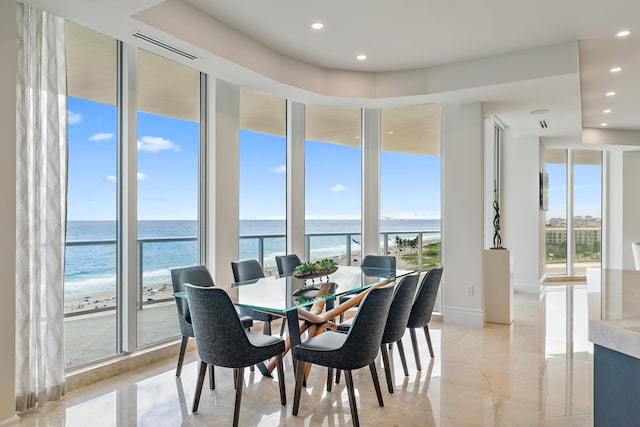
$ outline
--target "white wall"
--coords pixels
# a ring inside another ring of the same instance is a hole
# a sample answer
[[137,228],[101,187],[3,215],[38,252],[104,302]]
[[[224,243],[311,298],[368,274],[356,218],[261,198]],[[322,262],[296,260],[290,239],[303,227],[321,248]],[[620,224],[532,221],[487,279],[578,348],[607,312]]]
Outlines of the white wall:
[[0,281],[2,289],[2,298],[0,298],[0,371],[0,425],[15,418],[15,243],[16,221],[15,213],[16,183],[16,118],[15,114],[16,100],[16,1],[1,1],[0,6],[0,75],[0,198],[3,202],[3,207],[0,211],[0,247]]
[[[484,316],[482,276],[483,224],[483,177],[482,110],[480,102],[466,105],[450,104],[442,104],[442,153],[443,171],[442,188],[443,200],[442,217],[443,241],[442,258],[444,267],[443,288],[443,314],[445,322],[470,326],[482,327],[484,323]],[[473,287],[473,295],[467,295],[467,287]]]
[[623,198],[624,202],[623,217],[622,262],[622,268],[627,269],[634,269],[635,265],[631,248],[631,244],[635,241],[640,241],[640,151],[627,151],[623,153]]
[[514,283],[514,287],[517,291],[536,293],[540,292],[540,252],[539,248],[540,236],[539,184],[540,160],[539,137],[520,137],[509,130],[503,133],[502,158],[502,191],[502,229],[503,245],[511,251],[512,259],[512,272]]
[[624,197],[624,185],[623,176],[624,172],[623,159],[623,152],[607,152],[603,158],[603,171],[605,175],[603,182],[603,206],[602,255],[603,267],[619,269],[623,268],[623,250],[622,245],[624,225],[623,205]]
[[640,151],[635,147],[640,145],[640,131],[624,131],[608,129],[583,129],[583,142],[611,146],[612,150],[605,153],[603,163],[603,266],[608,268],[625,269],[635,269],[631,246],[632,242],[640,240],[640,198],[637,191],[640,186]]

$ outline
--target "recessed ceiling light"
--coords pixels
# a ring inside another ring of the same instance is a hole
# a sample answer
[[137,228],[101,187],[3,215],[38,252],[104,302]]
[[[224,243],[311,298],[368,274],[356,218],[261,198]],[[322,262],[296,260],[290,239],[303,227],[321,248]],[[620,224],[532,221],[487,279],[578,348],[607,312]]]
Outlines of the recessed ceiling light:
[[618,37],[625,37],[631,34],[631,31],[629,30],[624,30],[619,32],[615,35]]
[[392,131],[388,131],[389,136],[390,135],[393,135],[395,133]]
[[532,110],[529,114],[535,115],[539,115],[548,113],[550,111],[547,109],[535,109],[537,110]]
[[355,136],[355,139],[360,139],[360,136]]
[[367,59],[367,55],[363,54],[360,54],[356,56],[357,60],[358,60],[362,61]]
[[600,126],[603,127],[607,127],[608,125],[608,123],[601,123]]
[[315,22],[311,24],[311,28],[315,30],[319,30],[323,28],[325,26],[320,22]]
[[614,73],[619,72],[623,69],[620,67],[614,67],[610,69],[610,72]]
[[614,91],[610,91],[606,93],[606,96],[612,96],[616,95],[616,92]]
[[607,114],[611,113],[611,109],[607,109],[603,110],[604,115],[605,114]]

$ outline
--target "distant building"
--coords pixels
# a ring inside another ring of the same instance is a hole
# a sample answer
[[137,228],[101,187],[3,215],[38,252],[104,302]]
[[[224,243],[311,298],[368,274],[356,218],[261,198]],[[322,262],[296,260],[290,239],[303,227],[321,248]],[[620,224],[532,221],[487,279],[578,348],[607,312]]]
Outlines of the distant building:
[[[574,227],[575,243],[588,244],[595,244],[601,242],[601,227]],[[546,237],[545,239],[546,243],[563,243],[567,241],[567,232],[566,227],[546,227]]]

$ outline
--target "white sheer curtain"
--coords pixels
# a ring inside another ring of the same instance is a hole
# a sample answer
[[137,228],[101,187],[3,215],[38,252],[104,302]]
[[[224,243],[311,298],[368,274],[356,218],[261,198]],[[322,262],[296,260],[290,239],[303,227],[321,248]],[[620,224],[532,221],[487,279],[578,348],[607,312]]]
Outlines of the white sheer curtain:
[[66,101],[66,74],[64,20],[18,2],[18,37],[17,98],[16,114],[17,124],[17,204],[16,271],[16,410],[21,412],[59,398],[64,394],[65,384],[63,351],[64,345],[63,288],[66,209],[67,154],[66,127],[67,114]]

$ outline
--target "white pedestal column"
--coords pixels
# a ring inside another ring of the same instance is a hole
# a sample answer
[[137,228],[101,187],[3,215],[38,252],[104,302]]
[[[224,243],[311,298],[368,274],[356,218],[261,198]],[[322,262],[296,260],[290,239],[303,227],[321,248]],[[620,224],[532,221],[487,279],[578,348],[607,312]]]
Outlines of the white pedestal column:
[[510,252],[505,249],[485,249],[483,252],[483,283],[485,307],[486,312],[485,319],[487,322],[504,324],[511,324],[513,319],[512,312],[513,290],[511,278],[511,261]]

